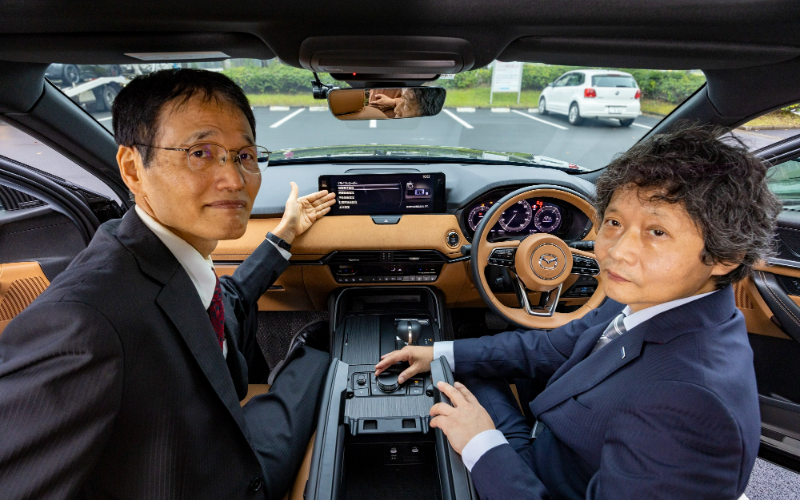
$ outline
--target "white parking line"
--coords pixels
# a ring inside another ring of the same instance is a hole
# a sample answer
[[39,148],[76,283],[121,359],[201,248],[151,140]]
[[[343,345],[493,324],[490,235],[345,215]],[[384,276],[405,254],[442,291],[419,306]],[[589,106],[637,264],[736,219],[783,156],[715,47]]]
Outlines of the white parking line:
[[377,120],[370,120],[369,127],[370,128],[377,128]]
[[648,126],[640,124],[634,123],[631,125],[647,129],[649,130],[653,128],[653,127]]
[[444,112],[467,129],[473,129],[474,127],[450,111],[446,109],[445,108]]
[[112,118],[112,116],[108,116],[110,117],[101,118],[96,121],[104,121],[111,120]]
[[280,126],[284,123],[305,110],[305,108],[299,108],[294,112],[288,115],[277,122],[271,125],[270,128],[276,128]]
[[544,120],[516,110],[512,110],[512,112],[531,119],[551,126],[563,130],[569,130],[569,128]]

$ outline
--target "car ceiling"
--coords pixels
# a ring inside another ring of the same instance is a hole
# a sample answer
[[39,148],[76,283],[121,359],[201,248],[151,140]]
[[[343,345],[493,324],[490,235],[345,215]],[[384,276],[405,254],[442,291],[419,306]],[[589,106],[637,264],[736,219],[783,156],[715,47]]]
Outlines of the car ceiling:
[[573,1],[559,0],[519,1],[451,0],[402,2],[391,6],[373,2],[324,2],[314,1],[272,2],[254,1],[222,2],[202,0],[189,3],[173,0],[107,1],[84,2],[1,2],[3,14],[0,18],[0,59],[15,61],[94,63],[138,62],[123,53],[132,52],[199,50],[222,50],[234,57],[270,58],[276,55],[289,65],[300,66],[300,46],[306,38],[322,36],[430,36],[466,39],[474,49],[475,67],[483,67],[496,58],[543,62],[607,65],[597,59],[605,57],[624,67],[653,66],[654,59],[663,58],[662,66],[677,69],[731,67],[784,60],[800,56],[800,3],[794,0],[611,0]]

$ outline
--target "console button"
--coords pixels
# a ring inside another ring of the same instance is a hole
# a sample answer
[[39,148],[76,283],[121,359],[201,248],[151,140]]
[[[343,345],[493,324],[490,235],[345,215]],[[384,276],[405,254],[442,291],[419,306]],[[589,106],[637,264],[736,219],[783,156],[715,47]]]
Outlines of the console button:
[[375,224],[397,224],[402,216],[370,216]]
[[409,394],[412,395],[420,395],[424,394],[424,388],[422,387],[411,387],[410,390]]
[[361,386],[365,385],[366,383],[366,376],[362,374],[356,376],[356,383]]

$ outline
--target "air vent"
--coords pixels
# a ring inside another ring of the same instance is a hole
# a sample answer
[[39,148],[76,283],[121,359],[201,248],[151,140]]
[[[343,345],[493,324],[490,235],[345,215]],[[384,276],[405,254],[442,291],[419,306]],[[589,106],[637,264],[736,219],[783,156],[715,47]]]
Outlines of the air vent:
[[47,288],[47,284],[41,277],[32,277],[13,281],[7,291],[4,298],[0,304],[0,321],[7,321],[12,319],[20,313],[42,293]]
[[20,210],[40,206],[44,206],[46,203],[38,199],[16,190],[4,186],[0,186],[0,207],[1,207],[8,211]]
[[422,250],[418,251],[397,251],[393,252],[393,262],[410,262],[414,263],[431,262],[442,262],[443,260],[441,256],[437,252],[428,250]]
[[332,260],[333,263],[358,263],[381,262],[381,252],[357,252],[338,252]]

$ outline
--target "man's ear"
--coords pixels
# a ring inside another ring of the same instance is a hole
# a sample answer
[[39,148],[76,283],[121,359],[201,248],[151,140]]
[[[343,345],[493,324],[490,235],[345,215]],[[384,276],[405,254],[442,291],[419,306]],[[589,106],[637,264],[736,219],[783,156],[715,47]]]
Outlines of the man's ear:
[[722,276],[727,274],[733,271],[738,268],[742,264],[734,262],[730,263],[722,262],[712,265],[711,276]]
[[139,197],[143,189],[142,182],[142,177],[144,168],[141,157],[135,147],[129,147],[120,145],[116,156],[122,178],[128,188],[135,197]]

